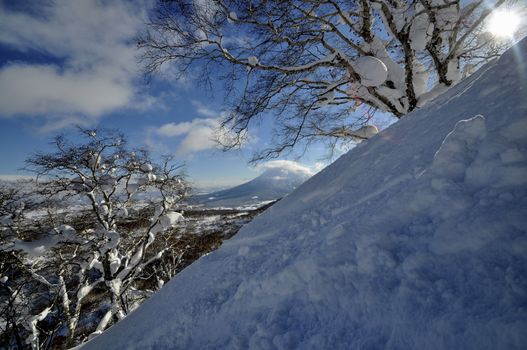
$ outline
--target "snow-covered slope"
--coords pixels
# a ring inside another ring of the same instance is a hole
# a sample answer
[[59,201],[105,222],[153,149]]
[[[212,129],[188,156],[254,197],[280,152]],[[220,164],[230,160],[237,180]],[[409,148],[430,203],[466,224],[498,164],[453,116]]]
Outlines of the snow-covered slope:
[[130,316],[87,345],[86,349],[250,349],[527,349],[527,159],[527,43],[525,39],[496,63],[485,66],[468,80],[456,86],[430,104],[354,149],[258,217],[219,249],[186,269]]
[[262,174],[250,181],[232,188],[204,195],[200,195],[193,198],[195,202],[204,204],[208,206],[214,206],[235,207],[248,205],[252,205],[266,201],[278,199],[284,197],[309,178],[312,174],[308,168],[301,166],[294,162],[288,161],[272,161],[267,164]]

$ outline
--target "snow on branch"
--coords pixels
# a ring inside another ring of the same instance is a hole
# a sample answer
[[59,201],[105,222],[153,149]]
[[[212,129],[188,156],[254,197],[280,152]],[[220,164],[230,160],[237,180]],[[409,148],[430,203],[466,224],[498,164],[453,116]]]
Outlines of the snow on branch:
[[[484,21],[492,10],[506,3],[506,0],[498,0],[489,7],[482,0],[476,0],[461,4],[461,0],[428,0],[408,1],[398,0],[254,1],[219,0],[206,5],[190,0],[172,2],[158,1],[148,28],[138,41],[145,69],[150,73],[171,62],[181,75],[195,69],[203,69],[202,79],[209,81],[217,73],[227,84],[233,110],[226,118],[235,132],[244,133],[256,117],[270,112],[275,115],[278,142],[275,150],[284,150],[295,145],[287,135],[293,125],[293,133],[315,135],[315,129],[305,130],[306,126],[318,121],[348,127],[361,116],[350,112],[356,105],[357,99],[374,108],[401,118],[427,101],[430,92],[438,86],[453,86],[469,71],[462,68],[468,65],[477,65],[494,57],[497,52],[502,52],[507,45],[498,45],[494,39],[480,41],[480,45],[475,45],[476,39],[484,33]],[[240,80],[244,89],[238,92],[231,88]],[[336,83],[343,87],[326,94]],[[342,118],[344,108],[348,110],[348,118]],[[314,101],[319,108],[309,108]],[[306,118],[310,123],[302,123]]]

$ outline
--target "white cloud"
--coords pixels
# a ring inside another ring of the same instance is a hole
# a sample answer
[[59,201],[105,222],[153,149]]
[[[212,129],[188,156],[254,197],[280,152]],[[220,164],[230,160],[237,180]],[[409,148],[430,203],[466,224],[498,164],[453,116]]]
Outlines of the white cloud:
[[183,137],[176,152],[177,155],[185,155],[201,151],[213,149],[217,148],[218,144],[215,140],[217,136],[217,131],[220,127],[220,123],[219,119],[209,118],[204,119],[198,118],[189,122],[173,123],[166,124],[155,130],[156,134],[166,137]]
[[154,130],[155,134],[165,137],[180,137],[182,138],[176,151],[176,155],[189,155],[198,152],[208,150],[220,149],[225,145],[231,145],[236,148],[243,147],[249,143],[248,132],[242,132],[239,137],[232,131],[222,126],[221,121],[221,117],[218,118],[196,118],[189,122],[171,123],[166,124]]
[[191,102],[195,108],[197,113],[206,117],[213,118],[217,118],[220,114],[210,109],[201,103],[201,102],[195,100]]
[[[176,151],[176,155],[189,155],[198,152],[208,150],[221,149],[222,145],[231,145],[237,139],[237,135],[233,132],[222,127],[221,122],[221,118],[197,118],[187,122],[173,123],[164,124],[160,127],[152,130],[154,133],[160,136],[173,138],[176,137],[182,138]],[[248,142],[248,138],[247,133],[243,133],[240,137],[242,144],[238,146],[245,146]],[[153,144],[150,135],[147,141]],[[156,146],[160,143],[156,141]]]
[[308,167],[297,162],[288,160],[272,160],[258,165],[256,169],[261,171],[277,169],[285,170],[293,172],[298,172],[305,173],[310,175],[314,174],[312,170]]
[[[233,145],[236,147],[246,146],[249,142],[248,132],[242,132],[239,138],[236,134],[227,127],[222,125],[222,121],[225,116],[225,112],[217,112],[207,107],[198,101],[191,101],[197,114],[207,117],[208,118],[196,118],[190,121],[175,123],[167,123],[158,128],[150,129],[146,142],[153,147],[160,148],[161,144],[157,141],[153,141],[151,136],[152,132],[157,135],[169,138],[181,138],[179,145],[176,151],[176,155],[189,155],[198,152],[208,150],[221,149],[222,145]],[[250,139],[254,142],[257,138]],[[239,140],[242,144],[236,144]]]
[[106,113],[119,108],[128,107],[138,100],[143,100],[134,89],[134,79],[138,77],[138,68],[135,57],[136,53],[133,40],[136,34],[144,25],[147,7],[146,2],[120,0],[104,2],[93,0],[74,1],[59,0],[51,2],[35,2],[31,7],[33,11],[27,12],[14,11],[0,2],[0,43],[20,52],[29,52],[38,51],[53,59],[46,64],[25,62],[13,62],[0,67],[0,117],[9,117],[21,115],[53,117],[55,124],[58,117],[67,121],[71,115],[81,115],[94,121]]
[[44,134],[56,132],[68,127],[74,125],[87,128],[90,127],[94,127],[96,123],[94,120],[74,115],[61,115],[57,116],[51,116],[47,118],[45,123],[39,128],[38,133]]
[[0,114],[10,116],[18,114],[38,115],[45,114],[80,113],[92,117],[100,116],[105,112],[126,105],[130,100],[133,94],[130,87],[125,83],[110,79],[103,72],[93,71],[84,71],[78,72],[66,71],[62,72],[56,66],[48,65],[27,65],[15,64],[7,66],[0,70],[0,89],[2,93],[0,97]]

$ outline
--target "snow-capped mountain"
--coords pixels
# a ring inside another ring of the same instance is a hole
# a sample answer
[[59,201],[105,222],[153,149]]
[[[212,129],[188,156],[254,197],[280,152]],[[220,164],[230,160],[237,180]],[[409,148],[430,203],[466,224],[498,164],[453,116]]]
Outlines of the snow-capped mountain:
[[232,239],[182,272],[128,317],[86,345],[85,349],[521,349],[527,348],[527,99],[527,39],[427,105],[355,148],[309,180],[247,225]]
[[281,198],[288,194],[313,175],[310,169],[292,161],[278,160],[280,161],[271,161],[263,165],[263,170],[262,174],[252,180],[237,186],[228,189],[194,197],[193,201],[210,206],[235,207],[253,205],[263,202]]

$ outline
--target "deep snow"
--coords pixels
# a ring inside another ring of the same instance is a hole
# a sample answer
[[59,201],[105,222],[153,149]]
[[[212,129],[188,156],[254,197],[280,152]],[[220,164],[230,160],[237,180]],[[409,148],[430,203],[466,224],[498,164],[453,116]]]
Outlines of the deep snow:
[[491,63],[429,104],[349,152],[242,229],[238,235],[185,270],[123,321],[86,345],[86,349],[208,348],[253,349],[527,349],[527,103],[527,39],[496,62]]

